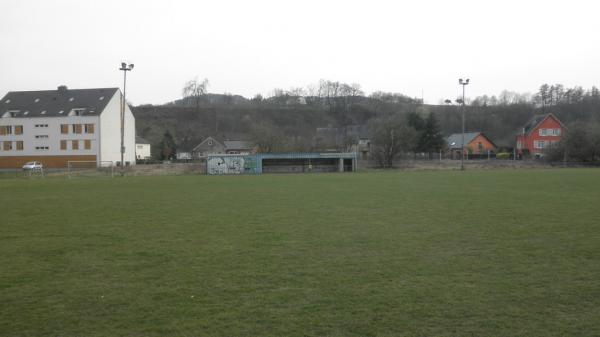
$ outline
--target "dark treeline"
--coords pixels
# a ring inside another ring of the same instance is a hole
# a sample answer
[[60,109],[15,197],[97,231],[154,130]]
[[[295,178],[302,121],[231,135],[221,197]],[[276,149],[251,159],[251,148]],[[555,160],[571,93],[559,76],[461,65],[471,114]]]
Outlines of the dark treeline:
[[[160,106],[145,105],[134,108],[138,135],[148,139],[155,147],[154,155],[159,159],[164,149],[160,148],[166,137],[172,151],[179,150],[188,151],[209,135],[223,139],[252,140],[264,151],[317,151],[331,149],[345,151],[366,131],[371,139],[377,139],[377,130],[383,130],[386,123],[397,126],[405,134],[414,136],[403,139],[402,152],[411,151],[428,152],[444,146],[438,142],[441,137],[461,131],[461,105],[450,100],[438,105],[425,105],[421,100],[397,93],[377,92],[367,95],[361,90],[360,85],[322,80],[317,84],[306,88],[276,89],[268,98],[257,95],[250,99],[237,95],[207,93],[208,80],[200,82],[194,80],[187,83],[182,99]],[[600,91],[595,87],[587,90],[580,87],[565,88],[561,85],[543,85],[532,95],[504,91],[498,96],[481,96],[466,101],[466,131],[483,131],[500,147],[513,148],[518,131],[535,114],[552,112],[568,126],[574,122],[600,123]],[[426,121],[430,126],[425,128]]]

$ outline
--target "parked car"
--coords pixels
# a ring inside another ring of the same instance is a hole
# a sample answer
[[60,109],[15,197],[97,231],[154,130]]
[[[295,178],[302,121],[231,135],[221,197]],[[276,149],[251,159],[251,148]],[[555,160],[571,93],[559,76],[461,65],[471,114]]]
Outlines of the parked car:
[[43,166],[41,162],[34,161],[32,162],[28,162],[21,168],[24,170],[39,170],[43,169]]

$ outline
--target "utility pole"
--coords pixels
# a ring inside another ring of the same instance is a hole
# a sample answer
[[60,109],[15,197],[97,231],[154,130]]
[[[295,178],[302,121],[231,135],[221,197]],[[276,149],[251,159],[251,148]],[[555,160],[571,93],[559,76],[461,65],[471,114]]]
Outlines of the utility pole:
[[465,131],[465,112],[466,108],[465,103],[465,89],[466,85],[468,85],[470,80],[468,79],[464,80],[464,82],[462,78],[460,79],[459,80],[459,85],[462,85],[462,124],[461,145],[461,165],[460,167],[461,171],[464,170],[464,153],[465,149],[464,145]]
[[123,71],[124,75],[123,94],[122,98],[120,115],[121,133],[120,161],[121,169],[121,174],[123,177],[125,172],[124,161],[125,146],[124,143],[125,118],[126,98],[126,79],[127,71],[131,71],[134,67],[134,64],[130,64],[128,65],[123,61],[119,70]]

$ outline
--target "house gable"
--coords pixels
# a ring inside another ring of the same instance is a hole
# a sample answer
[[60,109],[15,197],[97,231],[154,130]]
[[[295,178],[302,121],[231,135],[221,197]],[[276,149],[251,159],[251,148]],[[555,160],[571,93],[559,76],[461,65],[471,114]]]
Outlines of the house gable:
[[495,151],[497,147],[491,140],[482,133],[479,133],[476,137],[471,140],[467,145],[467,148],[471,149],[474,153],[485,153],[488,151]]
[[201,156],[208,154],[217,153],[225,153],[225,147],[223,144],[210,136],[205,139],[199,144],[193,148],[192,152]]
[[539,130],[540,128],[544,128],[549,126],[553,124],[555,128],[559,128],[564,129],[565,127],[559,119],[551,113],[547,113],[549,114],[535,116],[525,125],[522,132],[528,135],[533,134]]

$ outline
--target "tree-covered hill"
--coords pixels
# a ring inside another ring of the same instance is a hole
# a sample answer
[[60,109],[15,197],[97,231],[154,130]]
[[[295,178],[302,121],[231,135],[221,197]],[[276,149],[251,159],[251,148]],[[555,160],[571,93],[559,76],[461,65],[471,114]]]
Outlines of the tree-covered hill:
[[[410,115],[420,115],[424,120],[431,112],[438,123],[441,134],[445,136],[461,130],[461,104],[450,100],[438,105],[424,105],[420,100],[396,93],[376,92],[367,96],[360,90],[360,86],[322,80],[317,87],[306,89],[298,88],[287,91],[276,89],[271,97],[265,98],[258,95],[250,100],[239,95],[206,93],[204,89],[189,94],[183,98],[163,105],[146,105],[134,107],[137,133],[151,142],[155,147],[161,143],[166,134],[173,139],[176,149],[187,151],[208,136],[224,139],[253,140],[260,142],[261,136],[279,142],[277,149],[295,151],[321,150],[325,148],[343,148],[358,135],[347,130],[357,126],[364,126],[363,130],[375,121],[395,116],[403,119]],[[532,96],[505,91],[499,96],[482,96],[466,101],[466,131],[484,131],[499,147],[514,147],[515,136],[526,122],[536,114],[552,112],[567,125],[579,121],[594,123],[600,122],[600,91],[595,87],[588,90],[578,87],[565,89],[562,85],[544,85]],[[334,131],[349,139],[325,138],[317,129]]]

